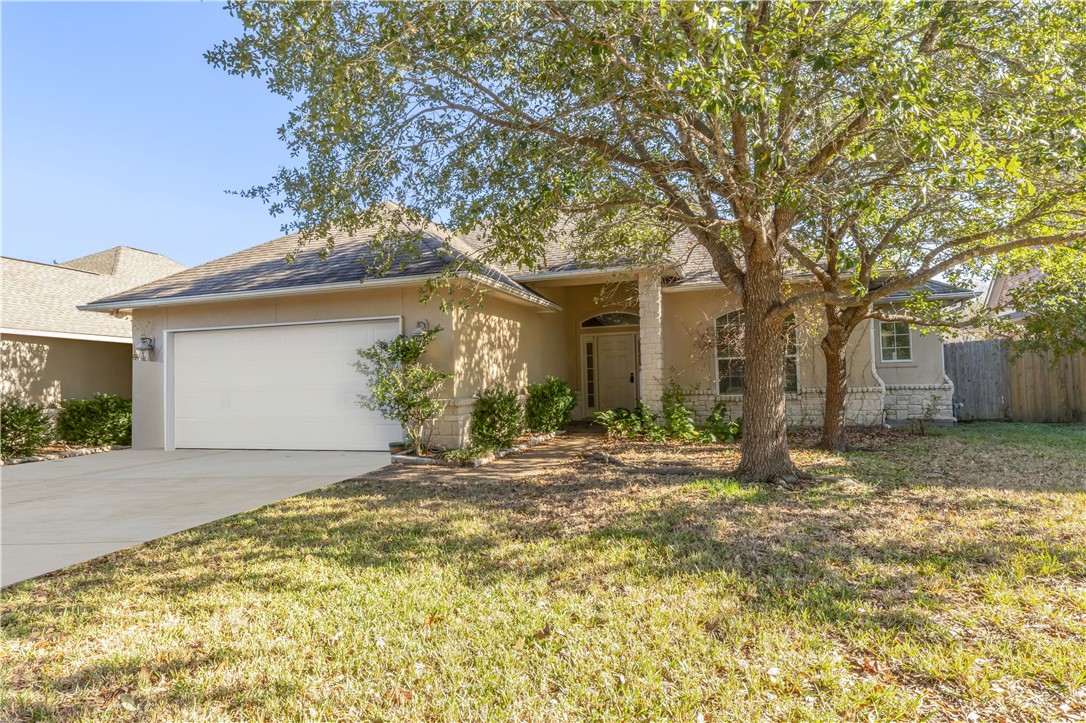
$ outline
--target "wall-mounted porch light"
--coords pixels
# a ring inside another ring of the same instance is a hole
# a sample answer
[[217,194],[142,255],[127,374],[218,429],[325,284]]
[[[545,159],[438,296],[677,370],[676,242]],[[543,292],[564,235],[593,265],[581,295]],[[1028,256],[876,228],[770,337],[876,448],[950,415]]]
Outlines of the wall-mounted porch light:
[[138,361],[154,361],[155,342],[154,337],[148,336],[141,336],[139,342],[134,348]]
[[429,323],[427,319],[423,319],[416,322],[416,327],[410,334],[411,337],[420,337],[425,335],[429,330]]

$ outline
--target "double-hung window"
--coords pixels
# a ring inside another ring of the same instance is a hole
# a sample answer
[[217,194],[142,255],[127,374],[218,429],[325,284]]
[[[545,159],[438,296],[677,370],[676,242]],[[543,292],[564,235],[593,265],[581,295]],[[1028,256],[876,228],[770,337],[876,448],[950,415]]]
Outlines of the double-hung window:
[[[743,340],[743,311],[739,310],[722,315],[716,319],[718,393],[722,395],[731,394],[741,394],[744,388],[745,378]],[[795,318],[790,316],[786,322],[788,329],[786,339],[784,373],[785,391],[789,393],[798,393],[798,348]]]
[[880,328],[881,361],[886,362],[911,361],[911,335],[909,325],[903,322],[889,322],[881,321]]

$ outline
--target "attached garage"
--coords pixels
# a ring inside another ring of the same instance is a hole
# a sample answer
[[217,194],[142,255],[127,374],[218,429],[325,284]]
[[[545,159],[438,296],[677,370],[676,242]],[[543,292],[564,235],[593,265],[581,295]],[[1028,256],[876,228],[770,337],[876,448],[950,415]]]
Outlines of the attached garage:
[[[416,223],[402,208],[387,203],[388,222],[348,232],[336,229],[324,244],[296,233],[242,250],[145,285],[100,299],[80,308],[129,317],[142,354],[132,362],[133,446],[138,449],[210,449],[386,451],[390,443],[404,440],[401,426],[357,405],[358,396],[367,391],[367,379],[352,366],[358,349],[414,329],[445,329],[426,351],[425,362],[453,376],[438,392],[449,407],[434,426],[434,444],[461,446],[467,438],[467,414],[478,381],[501,378],[505,368],[517,365],[515,384],[523,387],[529,357],[544,357],[558,372],[565,354],[546,354],[554,345],[543,333],[527,335],[523,330],[539,328],[536,314],[561,311],[561,307],[516,282],[499,269],[476,263],[478,249],[427,222]],[[502,316],[486,313],[467,323],[467,306],[481,301],[480,292],[488,293],[487,306],[505,310]],[[383,237],[391,230],[398,240],[394,249]],[[556,317],[547,316],[547,329],[558,330]],[[415,241],[413,250],[398,244]]]
[[389,318],[174,331],[168,332],[167,361],[167,448],[385,451],[390,442],[402,440],[401,426],[357,405],[358,395],[366,391],[367,379],[355,369],[356,350],[401,333],[401,319]]

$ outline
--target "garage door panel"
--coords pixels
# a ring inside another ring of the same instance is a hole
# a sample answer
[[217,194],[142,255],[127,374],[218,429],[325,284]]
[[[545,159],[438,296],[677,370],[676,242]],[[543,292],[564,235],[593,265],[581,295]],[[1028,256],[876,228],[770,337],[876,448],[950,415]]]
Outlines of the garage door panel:
[[353,367],[357,349],[367,347],[380,339],[392,339],[399,331],[399,321],[345,322],[174,333],[173,337],[174,443],[177,448],[324,449],[379,450],[403,437],[399,425],[357,405],[358,396],[366,391],[368,380]]

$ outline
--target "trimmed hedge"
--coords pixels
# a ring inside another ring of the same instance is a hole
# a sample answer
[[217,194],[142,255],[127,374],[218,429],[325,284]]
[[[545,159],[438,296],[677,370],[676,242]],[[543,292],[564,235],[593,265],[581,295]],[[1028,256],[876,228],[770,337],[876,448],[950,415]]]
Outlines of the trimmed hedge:
[[53,441],[53,424],[39,404],[23,404],[14,400],[7,400],[0,407],[0,457],[6,458],[30,456]]
[[569,384],[552,376],[548,376],[545,382],[528,386],[525,414],[525,420],[528,428],[537,432],[552,432],[564,429],[572,419],[572,413],[576,403],[576,398]]
[[84,445],[127,445],[131,443],[132,425],[132,401],[115,395],[97,394],[91,399],[63,401],[57,423],[57,436],[69,444]]
[[519,402],[516,392],[493,387],[477,395],[471,417],[471,433],[473,446],[501,449],[510,447],[515,439],[524,431],[524,411]]

